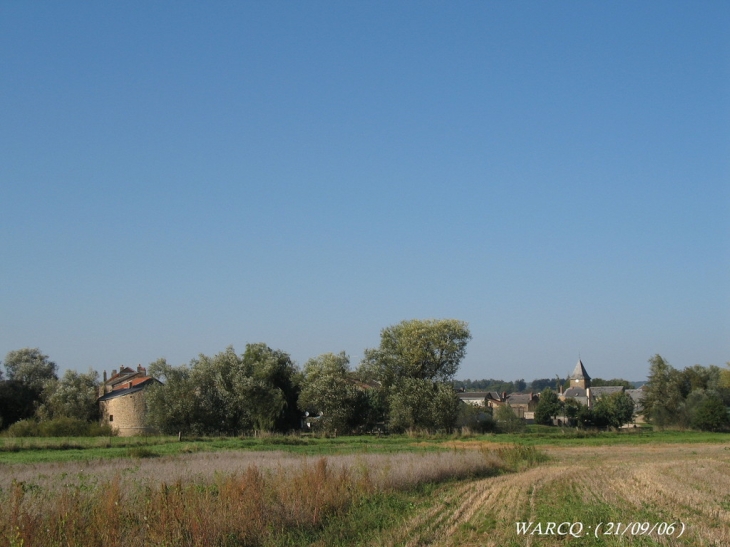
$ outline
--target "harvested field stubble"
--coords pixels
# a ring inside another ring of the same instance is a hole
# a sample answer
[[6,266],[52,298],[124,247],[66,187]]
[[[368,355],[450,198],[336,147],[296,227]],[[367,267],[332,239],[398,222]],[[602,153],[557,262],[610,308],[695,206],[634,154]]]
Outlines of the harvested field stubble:
[[4,466],[0,470],[0,502],[4,509],[0,518],[0,546],[22,545],[26,547],[60,545],[98,546],[155,545],[262,545],[278,534],[297,529],[317,529],[359,501],[374,494],[411,488],[419,484],[454,479],[492,475],[507,467],[503,458],[510,452],[455,451],[447,452],[355,455],[324,458],[305,458],[282,453],[200,453],[170,458]]
[[[559,546],[567,543],[584,546],[620,545],[629,546],[661,545],[730,547],[730,444],[692,445],[665,444],[648,446],[545,448],[551,458],[550,463],[519,473],[443,486],[437,491],[429,508],[386,536],[380,545],[493,546]],[[606,534],[608,523],[677,523],[675,533],[668,535]],[[568,535],[544,534],[547,522],[582,522],[584,537],[574,538]],[[516,522],[543,523],[542,534],[517,534]],[[596,538],[595,526],[604,523]],[[678,538],[683,523],[686,531]]]

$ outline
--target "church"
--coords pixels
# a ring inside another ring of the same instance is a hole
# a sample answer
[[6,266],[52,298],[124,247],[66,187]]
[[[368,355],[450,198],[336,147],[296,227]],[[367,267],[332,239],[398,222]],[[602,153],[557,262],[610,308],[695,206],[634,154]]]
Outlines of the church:
[[624,386],[606,386],[592,387],[590,378],[580,358],[569,378],[569,387],[563,391],[561,386],[559,392],[559,399],[562,401],[571,398],[591,409],[596,401],[603,396],[608,396],[618,392],[627,392],[635,400],[640,396],[641,390],[626,390]]

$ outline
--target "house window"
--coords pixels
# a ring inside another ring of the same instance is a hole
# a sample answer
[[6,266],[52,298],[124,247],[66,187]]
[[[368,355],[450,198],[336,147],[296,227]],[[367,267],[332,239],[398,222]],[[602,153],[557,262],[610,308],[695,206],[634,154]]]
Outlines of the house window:
[[112,422],[113,420],[113,415],[109,415],[109,422]]

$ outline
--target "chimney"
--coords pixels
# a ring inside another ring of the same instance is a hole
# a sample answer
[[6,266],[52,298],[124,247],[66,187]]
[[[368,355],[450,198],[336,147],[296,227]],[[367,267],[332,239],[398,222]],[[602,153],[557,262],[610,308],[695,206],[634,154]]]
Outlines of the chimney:
[[103,382],[106,383],[107,381],[107,373],[105,369],[103,372]]
[[117,375],[117,371],[118,370],[114,369],[112,371],[112,377],[116,376]]
[[502,399],[503,401],[506,400],[506,395],[507,397],[506,391],[503,391],[502,394]]
[[143,371],[143,370],[140,363],[139,365],[138,363],[137,372],[140,373]]

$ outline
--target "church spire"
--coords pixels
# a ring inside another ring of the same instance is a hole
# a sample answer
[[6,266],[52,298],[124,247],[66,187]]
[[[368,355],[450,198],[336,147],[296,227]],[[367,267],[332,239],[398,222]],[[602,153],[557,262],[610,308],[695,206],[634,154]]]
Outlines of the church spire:
[[578,363],[577,363],[573,372],[569,377],[570,381],[570,387],[580,387],[584,389],[590,387],[590,377],[585,369],[581,360],[579,359]]

